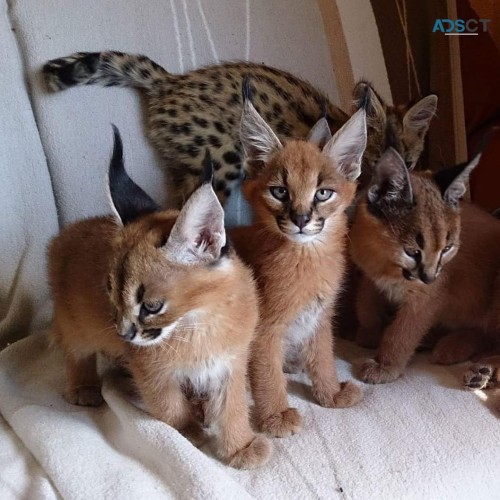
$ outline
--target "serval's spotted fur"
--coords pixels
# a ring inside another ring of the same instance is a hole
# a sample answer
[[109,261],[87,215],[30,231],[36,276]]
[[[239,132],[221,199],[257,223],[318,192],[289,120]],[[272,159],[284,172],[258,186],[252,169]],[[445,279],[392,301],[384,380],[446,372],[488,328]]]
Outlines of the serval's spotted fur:
[[[199,167],[205,147],[209,147],[214,160],[217,195],[222,202],[230,195],[231,190],[242,176],[242,152],[238,134],[238,126],[242,112],[241,88],[244,78],[250,74],[255,107],[280,138],[305,138],[310,129],[322,116],[326,117],[333,134],[346,122],[349,116],[329,101],[325,95],[308,83],[286,72],[260,64],[244,62],[227,63],[205,67],[182,75],[171,74],[147,57],[107,51],[99,53],[77,53],[67,57],[50,61],[42,68],[49,89],[57,91],[71,86],[96,83],[107,86],[133,86],[145,91],[147,106],[148,131],[150,139],[161,155],[169,178],[170,199],[180,203],[188,197],[197,186],[200,173]],[[355,101],[367,107],[368,141],[364,162],[369,172],[387,146],[393,146],[410,166],[414,166],[422,150],[425,134],[435,110],[437,98],[430,95],[411,108],[398,109],[385,105],[367,83],[360,81],[355,90]]]

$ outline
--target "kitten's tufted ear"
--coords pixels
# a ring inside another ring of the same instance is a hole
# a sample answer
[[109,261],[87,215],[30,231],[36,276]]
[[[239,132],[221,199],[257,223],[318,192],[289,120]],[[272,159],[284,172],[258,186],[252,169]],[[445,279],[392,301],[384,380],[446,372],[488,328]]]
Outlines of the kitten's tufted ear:
[[386,118],[385,106],[383,101],[368,82],[364,81],[359,81],[355,86],[353,94],[354,104],[356,109],[365,109],[366,114],[367,127],[374,127],[378,129],[385,126]]
[[367,194],[369,203],[373,205],[385,206],[411,205],[413,202],[412,188],[408,171],[405,165],[404,161],[394,148],[388,148],[380,158],[375,168],[375,174]]
[[444,169],[434,174],[434,179],[440,190],[443,196],[444,201],[452,207],[457,208],[460,201],[463,197],[467,188],[467,183],[472,170],[476,167],[480,160],[481,154],[477,154],[470,162],[461,164],[450,168]]
[[282,144],[269,125],[263,119],[256,110],[251,101],[249,93],[249,79],[246,78],[243,85],[244,106],[240,123],[240,138],[246,157],[247,168],[251,175],[255,173],[268,161],[272,154],[282,148]]
[[[170,260],[185,265],[191,265],[199,263],[210,263],[220,258],[222,249],[226,243],[226,237],[224,223],[224,211],[213,189],[210,175],[207,180],[191,195],[182,209],[163,248]],[[209,154],[206,154],[204,162],[204,170],[208,171]]]
[[347,179],[352,181],[357,179],[361,172],[361,167],[362,159],[366,146],[367,137],[366,124],[366,117],[364,109],[360,109],[344,124],[326,144],[323,150],[323,154],[330,158],[340,173]]
[[326,118],[321,118],[313,127],[308,134],[307,141],[316,144],[322,149],[328,141],[332,138],[332,134]]
[[112,208],[119,222],[123,225],[125,225],[144,215],[161,210],[159,206],[129,177],[124,167],[123,152],[123,146],[119,131],[116,126],[112,125],[114,136],[114,145],[113,152],[108,171],[108,189]]
[[437,108],[438,99],[436,95],[429,95],[420,100],[409,109],[404,116],[403,121],[403,126],[406,131],[409,131],[421,138],[426,134],[432,119],[436,112]]

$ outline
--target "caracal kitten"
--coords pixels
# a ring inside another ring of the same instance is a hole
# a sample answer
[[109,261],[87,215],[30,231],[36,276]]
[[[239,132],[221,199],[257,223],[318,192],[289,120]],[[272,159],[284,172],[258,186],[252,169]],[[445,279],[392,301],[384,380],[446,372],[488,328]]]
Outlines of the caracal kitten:
[[129,370],[140,396],[153,416],[180,430],[185,430],[193,426],[195,409],[188,399],[203,401],[203,424],[216,428],[216,453],[229,465],[240,468],[252,468],[264,464],[270,456],[270,443],[266,438],[256,435],[250,427],[246,397],[246,370],[250,344],[258,318],[257,297],[251,272],[238,258],[226,241],[222,208],[211,186],[211,160],[206,158],[204,167],[209,179],[194,192],[180,212],[173,210],[162,211],[148,195],[128,177],[123,165],[121,139],[115,129],[115,146],[109,172],[109,190],[115,217],[102,217],[85,220],[67,227],[51,244],[49,254],[49,271],[55,306],[53,327],[56,341],[64,351],[67,374],[66,399],[72,404],[96,406],[103,402],[96,366],[96,354],[101,353],[124,364]]
[[487,349],[494,338],[500,339],[500,290],[498,277],[500,258],[500,222],[489,214],[468,203],[461,202],[469,175],[480,159],[478,155],[472,162],[433,173],[429,172],[409,172],[398,153],[390,148],[378,163],[375,177],[358,205],[350,235],[352,259],[364,274],[358,290],[357,309],[360,326],[357,336],[358,343],[368,346],[380,345],[376,358],[368,361],[361,367],[360,378],[367,383],[383,383],[398,379],[423,337],[430,331],[437,328],[451,333],[440,340],[433,351],[433,362],[452,363],[463,361]]
[[311,131],[307,140],[292,140],[282,143],[247,98],[241,122],[240,137],[246,154],[248,178],[243,185],[243,190],[254,211],[254,223],[249,227],[239,228],[231,232],[231,237],[240,255],[254,270],[260,295],[260,319],[252,347],[249,372],[258,428],[273,436],[282,437],[297,433],[301,427],[301,417],[296,409],[288,407],[287,382],[283,372],[284,362],[302,360],[311,380],[314,397],[320,405],[333,408],[352,406],[361,399],[361,390],[350,382],[338,382],[333,349],[332,321],[336,299],[344,274],[347,221],[345,210],[353,200],[366,142],[365,110],[358,111],[332,138],[326,119],[320,120]]

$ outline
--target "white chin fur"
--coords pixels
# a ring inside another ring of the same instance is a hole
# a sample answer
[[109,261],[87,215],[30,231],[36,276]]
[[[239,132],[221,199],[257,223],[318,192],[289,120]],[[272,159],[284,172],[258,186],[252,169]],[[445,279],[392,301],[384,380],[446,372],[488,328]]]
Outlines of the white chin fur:
[[167,327],[162,328],[161,332],[156,338],[152,339],[143,339],[140,335],[136,335],[134,339],[129,342],[133,344],[139,346],[152,346],[160,343],[169,338],[176,328],[179,321],[179,319]]
[[313,241],[317,236],[319,233],[312,235],[310,235],[302,233],[297,233],[293,234],[289,234],[287,235],[292,241],[303,244],[306,243]]

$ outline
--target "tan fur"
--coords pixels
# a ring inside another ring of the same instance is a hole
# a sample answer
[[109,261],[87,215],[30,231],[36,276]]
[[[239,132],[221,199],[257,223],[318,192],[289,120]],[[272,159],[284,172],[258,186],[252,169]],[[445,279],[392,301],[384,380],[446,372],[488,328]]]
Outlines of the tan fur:
[[[123,227],[110,218],[96,218],[77,223],[64,230],[52,243],[49,252],[49,270],[55,305],[54,326],[55,338],[65,353],[68,377],[66,397],[70,403],[93,406],[101,403],[100,384],[95,367],[96,353],[102,353],[125,364],[131,372],[139,392],[153,416],[180,430],[188,430],[193,424],[193,410],[186,395],[194,392],[195,398],[204,400],[203,407],[204,424],[217,426],[217,454],[230,465],[241,468],[254,468],[266,462],[270,454],[270,443],[250,428],[245,390],[245,376],[249,346],[258,317],[256,292],[250,270],[232,253],[217,263],[184,265],[169,262],[160,244],[169,234],[179,212],[167,211],[145,216]],[[150,346],[135,346],[119,338],[117,326],[123,324],[123,318],[131,317],[133,308],[137,303],[138,288],[142,284],[144,288],[144,302],[154,303],[160,301],[169,305],[165,313],[145,318],[142,324],[144,334],[151,328],[163,328],[178,320],[177,326],[170,337]],[[108,280],[111,287],[111,300],[106,289]]]
[[[413,353],[426,333],[436,326],[455,333],[438,345],[434,357],[434,361],[446,363],[462,361],[484,349],[492,339],[500,339],[500,282],[498,278],[500,257],[500,223],[491,216],[470,204],[462,203],[460,212],[445,203],[430,173],[423,172],[410,174],[415,206],[403,217],[386,217],[372,214],[365,195],[357,210],[350,237],[352,258],[364,273],[358,296],[357,310],[360,327],[358,335],[364,343],[375,344],[383,333],[377,358],[363,365],[360,375],[362,380],[372,383],[390,382],[400,376]],[[437,276],[431,284],[425,284],[419,279],[405,280],[401,270],[410,266],[408,258],[404,256],[404,248],[415,248],[419,233],[425,243],[422,259],[422,267],[425,272],[437,268]],[[438,260],[445,245],[453,245],[452,249]]]
[[[275,154],[257,175],[244,183],[244,192],[253,207],[255,220],[251,227],[234,229],[230,234],[238,252],[254,270],[260,294],[260,320],[252,347],[249,373],[255,405],[256,418],[260,429],[280,438],[298,432],[301,427],[301,418],[296,409],[289,408],[283,366],[290,330],[297,321],[299,330],[304,329],[300,322],[307,312],[312,310],[317,322],[310,335],[289,348],[299,350],[305,361],[306,369],[312,381],[314,398],[324,407],[348,407],[359,401],[361,396],[360,390],[350,382],[339,383],[336,373],[331,326],[337,292],[341,284],[344,268],[344,255],[347,221],[344,211],[353,199],[356,187],[355,183],[346,180],[332,168],[331,162],[323,156],[315,145],[301,141],[291,141]],[[290,211],[307,212],[311,205],[313,192],[318,189],[318,178],[322,180],[319,186],[335,190],[336,196],[333,201],[317,205],[312,214],[311,226],[319,225],[320,218],[325,219],[325,225],[313,241],[305,243],[294,240],[291,236]],[[269,193],[269,186],[286,185],[290,193],[290,208],[276,201]]]

